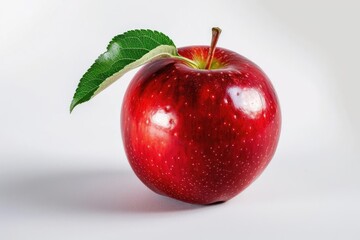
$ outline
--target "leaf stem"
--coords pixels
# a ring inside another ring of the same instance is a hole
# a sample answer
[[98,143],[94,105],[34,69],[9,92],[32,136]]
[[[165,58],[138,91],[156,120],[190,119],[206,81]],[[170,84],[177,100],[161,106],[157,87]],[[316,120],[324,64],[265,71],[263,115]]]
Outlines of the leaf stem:
[[175,56],[172,56],[173,58],[181,60],[185,62],[192,67],[196,69],[199,69],[199,67],[197,63],[188,58],[183,57],[179,55]]
[[218,27],[213,27],[212,30],[212,38],[210,47],[206,63],[205,69],[210,69],[211,65],[214,55],[216,47],[216,45],[218,41],[221,31],[222,30]]

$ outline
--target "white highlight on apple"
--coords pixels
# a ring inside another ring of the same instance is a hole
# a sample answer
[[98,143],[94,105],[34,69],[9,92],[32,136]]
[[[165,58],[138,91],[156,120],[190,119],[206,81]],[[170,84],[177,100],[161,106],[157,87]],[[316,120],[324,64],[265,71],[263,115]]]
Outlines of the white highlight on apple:
[[237,86],[233,86],[235,87],[229,87],[227,91],[235,107],[243,112],[252,118],[256,118],[259,114],[260,112],[266,108],[264,98],[261,92],[254,88],[243,88],[243,89]]
[[155,125],[160,127],[169,129],[173,128],[174,124],[174,117],[172,113],[165,112],[164,110],[157,110],[151,117],[151,122]]

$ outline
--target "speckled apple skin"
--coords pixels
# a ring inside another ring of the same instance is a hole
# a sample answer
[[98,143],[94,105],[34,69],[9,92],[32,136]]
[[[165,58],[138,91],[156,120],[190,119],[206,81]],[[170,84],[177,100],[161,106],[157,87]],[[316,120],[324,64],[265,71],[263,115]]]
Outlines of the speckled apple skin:
[[[146,65],[134,76],[126,92],[122,106],[121,125],[123,141],[129,162],[135,173],[144,184],[157,193],[190,203],[205,204],[227,201],[241,192],[258,177],[269,163],[275,152],[280,134],[281,118],[280,107],[274,88],[267,77],[258,66],[242,56],[227,49],[216,48],[214,59],[222,64],[222,68],[215,70],[202,70],[191,68],[181,61],[174,59],[161,59]],[[178,49],[179,54],[190,59],[206,59],[209,47],[201,46],[193,46]]]

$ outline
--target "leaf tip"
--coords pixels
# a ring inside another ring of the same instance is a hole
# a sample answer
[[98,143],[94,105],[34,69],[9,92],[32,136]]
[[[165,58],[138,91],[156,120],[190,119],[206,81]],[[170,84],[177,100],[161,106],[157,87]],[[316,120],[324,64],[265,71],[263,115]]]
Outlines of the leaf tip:
[[73,99],[70,105],[70,115],[73,111],[73,110],[78,103],[77,102],[75,99]]

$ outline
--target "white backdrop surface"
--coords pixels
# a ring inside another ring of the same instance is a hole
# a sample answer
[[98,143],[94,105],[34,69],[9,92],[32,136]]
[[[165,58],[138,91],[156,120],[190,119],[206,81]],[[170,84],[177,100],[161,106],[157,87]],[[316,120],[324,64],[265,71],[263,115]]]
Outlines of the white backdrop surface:
[[[360,235],[360,201],[359,98],[360,81],[358,72],[360,51],[359,8],[357,1],[287,1],[283,0],[263,1],[152,1],[64,1],[17,0],[0,2],[0,133],[0,239],[148,239],[358,239]],[[259,65],[268,75],[277,91],[281,104],[283,121],[281,138],[276,155],[261,177],[239,196],[224,204],[206,207],[194,206],[159,196],[147,189],[135,176],[128,165],[122,145],[119,122],[121,102],[127,86],[136,70],[130,72],[115,84],[88,103],[81,105],[70,116],[69,105],[79,79],[105,47],[112,37],[127,30],[141,28],[156,29],[169,35],[178,47],[210,43],[210,28],[217,25],[224,30],[218,45],[244,55]]]

